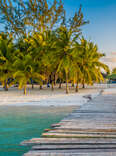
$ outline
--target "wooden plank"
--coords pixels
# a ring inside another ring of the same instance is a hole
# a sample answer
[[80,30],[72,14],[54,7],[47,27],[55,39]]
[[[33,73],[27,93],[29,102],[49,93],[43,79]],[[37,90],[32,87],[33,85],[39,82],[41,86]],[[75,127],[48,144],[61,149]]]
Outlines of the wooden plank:
[[61,145],[61,144],[65,145],[69,144],[67,145],[71,144],[69,145],[82,144],[99,144],[97,143],[102,144],[116,144],[116,139],[112,138],[114,139],[108,138],[90,138],[92,139],[86,138],[33,138],[33,139],[26,141],[24,141],[20,144],[25,145]]
[[37,145],[32,147],[32,150],[67,150],[82,149],[116,149],[116,144],[79,144],[77,145],[57,145],[59,146],[55,145]]
[[82,152],[82,150],[61,150],[63,151],[59,150],[55,150],[49,151],[51,150],[45,151],[38,150],[27,152],[29,153],[24,154],[24,156],[115,156],[116,154],[116,150],[106,150],[108,149],[104,150],[100,149],[101,150],[96,149],[98,150],[93,149],[95,150],[88,149],[90,150],[84,150],[84,148]]
[[107,130],[111,129],[115,130],[116,128],[116,124],[109,123],[105,123],[101,124],[103,123],[91,122],[92,121],[88,122],[84,122],[76,123],[72,123],[70,122],[66,124],[61,126],[59,129],[66,128],[64,129],[68,129],[70,127],[73,129],[79,129],[77,128],[84,129],[89,129],[91,127],[95,127],[97,129],[102,129],[106,130],[107,128]]
[[52,130],[50,130],[50,132],[53,131],[53,132],[57,131],[58,132],[63,132],[67,131],[71,132],[69,131],[74,132],[105,132],[103,133],[108,132],[112,132],[116,133],[116,129],[111,129],[109,126],[109,129],[100,129],[90,128],[84,129],[76,128],[72,128],[66,127],[68,128],[59,127],[57,128],[56,128]]
[[91,138],[116,138],[116,135],[112,135],[102,134],[76,134],[68,133],[70,134],[62,133],[52,133],[48,132],[50,133],[44,133],[43,132],[42,137],[47,137],[47,138],[51,137],[52,139],[52,137],[57,138],[86,138],[84,137]]
[[99,110],[95,111],[97,110],[77,110],[73,113],[78,114],[83,114],[81,113],[86,114],[107,114],[105,113],[112,114],[112,113],[115,114],[116,112],[116,110],[106,110],[108,111]]
[[89,131],[85,130],[87,131],[83,130],[81,131],[77,131],[65,130],[67,129],[63,130],[59,129],[60,130],[50,130],[49,133],[59,133],[72,134],[99,134],[112,135],[116,135],[116,132],[113,132],[109,131],[111,132],[103,131]]

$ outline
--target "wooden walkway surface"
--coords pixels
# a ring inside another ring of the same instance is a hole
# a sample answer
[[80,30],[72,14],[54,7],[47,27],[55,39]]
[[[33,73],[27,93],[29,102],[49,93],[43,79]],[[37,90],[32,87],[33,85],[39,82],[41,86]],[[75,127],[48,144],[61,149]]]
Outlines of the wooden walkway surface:
[[52,125],[52,126],[51,130],[42,134],[42,138],[37,138],[22,142],[23,145],[32,146],[31,151],[27,152],[29,153],[24,154],[24,156],[74,156],[116,156],[116,96],[115,94],[111,94],[109,95],[99,95],[99,96],[80,107],[80,109],[74,111],[61,121],[60,123]]

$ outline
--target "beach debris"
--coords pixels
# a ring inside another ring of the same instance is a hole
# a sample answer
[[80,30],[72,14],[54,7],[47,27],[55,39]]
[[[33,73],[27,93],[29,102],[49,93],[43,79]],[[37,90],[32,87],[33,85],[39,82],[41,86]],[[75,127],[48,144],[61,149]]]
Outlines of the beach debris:
[[87,99],[92,100],[92,95],[89,94],[87,95],[82,96]]

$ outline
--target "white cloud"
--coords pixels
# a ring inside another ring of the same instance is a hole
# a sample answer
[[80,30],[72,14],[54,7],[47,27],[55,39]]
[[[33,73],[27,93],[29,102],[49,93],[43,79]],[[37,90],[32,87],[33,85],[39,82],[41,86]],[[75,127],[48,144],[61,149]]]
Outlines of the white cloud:
[[116,52],[113,52],[109,55],[108,55],[103,58],[102,59],[103,62],[108,65],[110,69],[112,69],[116,67]]

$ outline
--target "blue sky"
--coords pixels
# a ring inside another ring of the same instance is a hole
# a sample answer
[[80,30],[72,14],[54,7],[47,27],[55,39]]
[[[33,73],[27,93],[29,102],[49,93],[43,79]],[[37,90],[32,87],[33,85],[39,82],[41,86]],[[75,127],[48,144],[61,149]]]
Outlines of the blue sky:
[[90,21],[90,24],[85,25],[83,28],[83,33],[86,38],[91,40],[95,42],[98,46],[100,51],[106,53],[107,55],[113,52],[116,52],[116,0],[64,0],[64,5],[67,12],[67,17],[69,17],[73,15],[76,10],[78,10],[80,4],[82,4],[82,8],[84,15],[85,19]]

